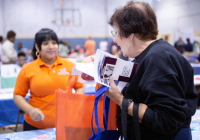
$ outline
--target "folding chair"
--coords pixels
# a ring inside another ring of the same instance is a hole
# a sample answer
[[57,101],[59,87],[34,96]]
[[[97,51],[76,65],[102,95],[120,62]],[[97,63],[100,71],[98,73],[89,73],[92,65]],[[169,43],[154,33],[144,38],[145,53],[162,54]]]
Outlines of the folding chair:
[[18,114],[17,120],[16,123],[15,132],[17,132],[18,123],[19,119],[19,115],[25,114],[25,112],[19,109]]

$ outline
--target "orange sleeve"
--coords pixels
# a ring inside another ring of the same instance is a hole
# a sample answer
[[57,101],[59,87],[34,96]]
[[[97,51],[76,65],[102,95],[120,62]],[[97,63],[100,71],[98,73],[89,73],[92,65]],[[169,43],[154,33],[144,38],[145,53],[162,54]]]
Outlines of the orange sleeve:
[[75,83],[73,88],[76,89],[83,87],[83,83],[78,82],[79,75],[76,75],[75,78]]
[[16,95],[20,95],[24,97],[25,97],[28,92],[28,91],[30,87],[29,82],[26,76],[25,70],[26,70],[24,66],[19,73],[16,80],[14,90],[14,94]]

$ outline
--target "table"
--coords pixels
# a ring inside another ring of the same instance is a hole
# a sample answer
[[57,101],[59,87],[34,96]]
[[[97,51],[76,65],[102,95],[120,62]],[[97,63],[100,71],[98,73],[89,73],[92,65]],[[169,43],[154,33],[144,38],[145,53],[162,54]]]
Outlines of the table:
[[191,63],[191,67],[192,66],[194,71],[194,75],[200,75],[200,63],[196,64],[197,63]]
[[194,55],[189,58],[186,58],[189,62],[194,63],[196,58],[198,57],[198,55]]
[[[35,139],[40,136],[43,137],[41,136],[46,137],[44,136],[48,137],[44,140],[55,140],[56,138],[55,130],[57,129],[53,128],[50,128],[52,129],[44,129],[38,130],[26,131],[13,133],[1,134],[0,135],[0,140],[4,140],[6,138],[7,138],[6,140],[37,140],[39,139]],[[9,138],[11,139],[8,139]]]
[[16,64],[8,64],[4,65],[1,65],[1,73],[0,77],[1,83],[1,87],[2,89],[7,88],[13,88],[15,84],[16,78],[18,74],[21,69],[21,67],[20,67]]
[[0,76],[1,83],[0,81],[1,85],[2,90],[3,89],[8,88],[13,88],[15,84],[16,78],[17,77],[14,77],[4,78]]
[[[32,138],[35,138],[39,136],[48,136],[48,139],[44,139],[47,140],[55,140],[56,136],[56,129],[54,128],[52,128],[50,129],[34,130],[30,131],[18,132],[14,133],[0,134],[0,140],[4,139],[5,138],[10,138],[12,140],[12,139],[17,140],[35,140]],[[190,127],[191,127],[192,137],[193,140],[199,140],[200,138],[200,110],[197,110],[193,117],[192,116],[192,121]]]
[[84,84],[84,90],[85,94],[91,94],[89,95],[95,94],[95,88],[96,82],[94,81],[90,81],[92,82],[88,82]]
[[194,84],[198,94],[199,92],[200,94],[200,64],[199,63],[197,64],[192,63],[191,66],[193,67],[194,71]]
[[[11,125],[12,125],[16,124],[17,118],[18,113],[19,109],[14,103],[13,100],[13,93],[0,93],[0,127]],[[23,116],[25,115],[21,115],[19,116],[19,120],[18,124],[23,124],[24,120]],[[28,101],[28,99],[30,95],[31,94],[26,94],[28,95],[24,98]]]
[[194,84],[198,94],[199,92],[200,94],[200,75],[194,75]]
[[[6,89],[0,90],[0,127],[8,126],[9,125],[15,125],[16,123],[18,112],[19,108],[14,104],[13,99],[13,88],[9,88],[11,89]],[[94,94],[95,92],[95,84],[96,83],[92,82],[90,83],[89,83],[84,86],[84,90],[85,94]],[[23,116],[25,115],[20,115],[18,124],[22,124],[24,123],[24,119]],[[26,94],[28,95],[24,98],[28,101],[30,94]]]
[[190,124],[192,135],[192,139],[195,140],[200,140],[200,109],[196,110],[196,113],[193,115],[191,124]]

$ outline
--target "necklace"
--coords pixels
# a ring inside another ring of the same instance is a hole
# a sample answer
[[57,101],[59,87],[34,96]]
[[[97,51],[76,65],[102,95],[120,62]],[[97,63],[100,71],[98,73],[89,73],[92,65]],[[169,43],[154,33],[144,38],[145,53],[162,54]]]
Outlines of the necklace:
[[57,65],[57,61],[53,69],[51,67],[50,65],[49,69],[50,68],[51,71],[51,68],[53,73],[55,73],[55,69]]

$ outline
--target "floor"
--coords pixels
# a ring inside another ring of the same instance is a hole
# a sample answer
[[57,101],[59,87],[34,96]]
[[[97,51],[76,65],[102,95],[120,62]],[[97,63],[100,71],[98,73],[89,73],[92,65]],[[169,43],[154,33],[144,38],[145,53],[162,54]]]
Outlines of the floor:
[[[15,125],[10,125],[12,126],[0,127],[0,134],[11,133],[13,133],[15,130]],[[23,131],[23,125],[18,125],[17,132],[19,132]]]

